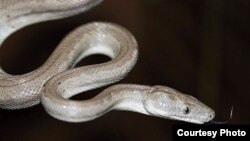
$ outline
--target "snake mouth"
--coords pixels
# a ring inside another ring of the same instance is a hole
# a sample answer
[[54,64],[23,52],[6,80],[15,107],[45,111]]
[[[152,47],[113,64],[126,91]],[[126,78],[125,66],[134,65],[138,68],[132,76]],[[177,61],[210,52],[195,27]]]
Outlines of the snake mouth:
[[175,116],[169,116],[169,119],[178,120],[178,121],[182,121],[190,123],[199,124],[204,124],[205,122],[209,122],[207,121],[202,119],[198,120],[199,119],[193,119],[185,117]]

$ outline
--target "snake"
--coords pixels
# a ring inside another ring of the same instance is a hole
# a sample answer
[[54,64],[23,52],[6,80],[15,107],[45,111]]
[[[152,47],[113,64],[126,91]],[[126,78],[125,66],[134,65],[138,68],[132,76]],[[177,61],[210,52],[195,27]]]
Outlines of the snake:
[[[214,110],[192,96],[180,92],[168,86],[154,85],[154,86],[134,84],[117,84],[110,86],[93,98],[84,100],[73,100],[72,97],[78,94],[114,83],[124,78],[130,72],[137,62],[138,56],[138,45],[136,39],[128,30],[121,26],[114,23],[104,22],[92,22],[81,26],[70,32],[59,44],[42,66],[26,74],[16,75],[9,74],[0,68],[0,108],[5,109],[14,110],[28,108],[41,103],[48,114],[57,119],[68,122],[83,122],[93,120],[113,110],[131,111],[151,116],[199,124],[202,124],[210,121],[214,118],[215,114]],[[22,28],[40,22],[64,18],[82,13],[88,10],[102,2],[102,0],[0,0],[0,46],[12,34]],[[77,67],[75,66],[78,62],[87,57],[96,54],[100,54],[108,56],[111,60],[103,63]]]

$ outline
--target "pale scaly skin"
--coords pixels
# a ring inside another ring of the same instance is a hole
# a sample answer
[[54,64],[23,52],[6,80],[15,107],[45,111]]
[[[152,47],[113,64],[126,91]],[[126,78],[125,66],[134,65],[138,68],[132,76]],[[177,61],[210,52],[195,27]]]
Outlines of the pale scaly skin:
[[[25,26],[39,22],[66,17],[80,13],[85,11],[96,5],[103,0],[1,0],[0,3],[0,46],[6,38],[12,33]],[[42,87],[47,80],[53,76],[68,69],[72,67],[72,62],[66,59],[67,57],[65,54],[71,50],[71,45],[67,46],[59,45],[59,46],[42,66],[34,71],[27,74],[14,76],[6,74],[1,70],[2,74],[0,74],[0,108],[9,109],[18,109],[23,108],[30,107],[39,103],[40,101],[40,92]],[[64,59],[63,63],[61,59]]]
[[[136,40],[127,30],[115,24],[95,22],[79,27],[68,35],[60,44],[43,66],[34,71],[24,75],[14,76],[2,72],[0,76],[0,104],[1,108],[12,109],[18,109],[32,106],[39,103],[40,96],[43,105],[48,113],[52,116],[58,119],[70,122],[79,122],[92,120],[104,114],[113,109],[132,111],[148,115],[200,124],[210,121],[215,116],[214,111],[196,99],[192,97],[165,86],[151,86],[124,84],[111,86],[95,97],[89,100],[78,101],[67,99],[79,93],[113,83],[121,79],[132,69],[136,62],[138,53]],[[0,17],[0,33],[1,41],[7,38],[10,34],[27,25],[37,22],[70,16],[87,10],[101,1],[94,0],[36,0],[4,0],[0,2]],[[105,63],[71,69],[75,64],[83,58],[93,54],[103,54],[110,57],[111,61]]]

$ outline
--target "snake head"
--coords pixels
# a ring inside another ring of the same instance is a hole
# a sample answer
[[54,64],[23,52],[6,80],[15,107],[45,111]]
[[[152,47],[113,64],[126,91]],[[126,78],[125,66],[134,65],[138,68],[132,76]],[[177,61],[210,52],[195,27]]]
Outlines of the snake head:
[[198,124],[202,124],[209,121],[213,119],[215,115],[215,112],[210,108],[195,98],[191,96],[182,93],[178,91],[168,87],[162,86],[155,86],[148,92],[148,96],[146,99],[144,104],[145,104],[146,111],[150,114],[155,116],[160,117],[177,120],[189,122]]

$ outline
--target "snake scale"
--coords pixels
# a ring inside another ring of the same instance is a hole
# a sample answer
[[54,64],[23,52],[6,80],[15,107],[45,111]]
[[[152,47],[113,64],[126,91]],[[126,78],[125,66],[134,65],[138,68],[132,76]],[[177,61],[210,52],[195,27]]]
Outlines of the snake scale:
[[[98,22],[94,22],[79,27],[66,36],[43,65],[35,70],[26,74],[20,75],[11,75],[2,70],[0,72],[0,108],[7,109],[18,109],[30,107],[41,102],[47,112],[52,116],[63,121],[74,122],[79,122],[92,120],[112,110],[124,110],[137,112],[148,115],[200,124],[207,122],[213,119],[215,115],[213,110],[193,97],[185,94],[166,86],[150,86],[134,84],[118,84],[109,87],[92,99],[86,100],[71,100],[69,98],[77,94],[116,82],[123,78],[132,69],[136,62],[138,55],[137,42],[131,33],[121,26],[112,23]],[[7,37],[18,30],[24,27],[35,23],[72,16],[83,12],[99,4],[103,0],[0,0],[0,44],[2,44]],[[104,63],[73,68],[77,62],[86,57],[94,54],[103,54],[110,57],[112,60]]]

